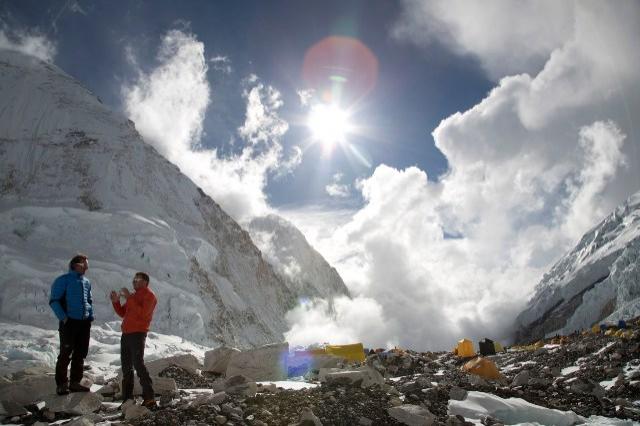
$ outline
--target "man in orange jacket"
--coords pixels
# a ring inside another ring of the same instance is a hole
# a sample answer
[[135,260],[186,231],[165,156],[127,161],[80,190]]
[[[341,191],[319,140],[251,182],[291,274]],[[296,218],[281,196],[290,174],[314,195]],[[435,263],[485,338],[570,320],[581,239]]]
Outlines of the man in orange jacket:
[[[115,312],[123,319],[121,327],[122,331],[121,342],[121,366],[123,374],[122,387],[122,401],[133,398],[133,372],[134,368],[140,380],[143,394],[143,401],[142,405],[148,408],[155,408],[156,404],[150,376],[144,362],[144,353],[146,337],[157,301],[155,294],[149,288],[149,275],[143,272],[137,272],[133,280],[134,293],[130,293],[127,288],[122,288],[119,294],[113,290],[110,296]],[[121,306],[120,295],[126,299],[125,304]]]

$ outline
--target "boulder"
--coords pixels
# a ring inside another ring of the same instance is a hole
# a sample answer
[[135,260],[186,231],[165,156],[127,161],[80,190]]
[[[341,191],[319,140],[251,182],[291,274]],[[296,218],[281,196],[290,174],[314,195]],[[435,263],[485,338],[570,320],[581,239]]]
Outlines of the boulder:
[[238,375],[243,375],[255,381],[278,380],[286,380],[288,371],[287,363],[288,353],[288,342],[266,345],[258,348],[249,350],[234,354],[229,361],[226,372],[226,376],[230,377]]
[[[182,354],[147,362],[145,362],[147,369],[152,377],[157,376],[164,370],[170,366],[177,366],[193,374],[198,374],[198,372],[202,367],[197,357],[192,354]],[[118,376],[121,377],[121,370]]]
[[220,392],[212,394],[202,395],[193,400],[191,404],[192,406],[209,405],[219,405],[224,402],[227,397],[226,392],[222,391],[224,392]]
[[49,375],[36,375],[34,376],[27,376],[19,380],[8,383],[3,383],[0,387],[0,400],[5,401],[11,401],[23,405],[27,405],[42,400],[48,395],[55,394],[56,387],[54,377]]
[[514,378],[511,385],[513,387],[522,386],[528,384],[530,378],[530,374],[528,370],[524,370],[520,372],[514,377]]
[[0,417],[9,417],[20,416],[30,413],[22,405],[17,403],[13,401],[0,401]]
[[78,415],[87,415],[97,411],[101,408],[103,399],[101,395],[90,392],[79,392],[61,396],[57,395],[50,395],[45,398],[46,407],[52,412],[56,413],[60,412]]
[[450,390],[449,395],[450,399],[461,401],[465,399],[467,395],[468,392],[464,389],[457,386],[452,386]]
[[127,407],[123,410],[124,412],[124,416],[125,420],[130,420],[138,418],[150,413],[150,410],[143,406],[139,405],[132,405]]
[[336,383],[354,386],[359,386],[366,388],[375,385],[383,386],[384,382],[384,379],[378,371],[372,367],[366,365],[354,370],[342,370],[326,372],[320,376],[322,377],[321,381],[328,383]]
[[302,410],[299,423],[297,424],[300,426],[321,426],[323,425],[319,418],[315,415],[311,409],[305,406]]
[[224,391],[228,394],[244,395],[246,396],[253,397],[257,392],[257,386],[256,382],[243,375],[238,375],[223,379],[216,380],[213,385],[214,392],[219,392]]
[[239,349],[222,346],[206,352],[205,353],[204,364],[203,371],[212,372],[218,374],[223,374],[226,372],[230,359],[241,352]]
[[392,407],[387,410],[389,415],[401,423],[410,426],[429,426],[434,424],[435,420],[435,416],[427,409],[420,406],[409,404],[404,404],[397,407]]

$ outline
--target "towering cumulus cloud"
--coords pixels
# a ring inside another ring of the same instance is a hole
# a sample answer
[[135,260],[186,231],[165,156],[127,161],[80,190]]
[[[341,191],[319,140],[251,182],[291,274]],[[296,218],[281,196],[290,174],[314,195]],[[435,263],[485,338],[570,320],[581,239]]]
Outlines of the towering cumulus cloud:
[[[366,204],[350,217],[323,222],[321,231],[310,219],[309,211],[286,212],[338,270],[356,298],[338,305],[334,313],[321,303],[303,306],[319,331],[320,318],[337,329],[352,330],[351,337],[375,346],[396,342],[415,348],[446,349],[460,337],[507,337],[514,319],[543,273],[586,231],[640,186],[640,150],[633,136],[640,134],[638,125],[628,113],[640,107],[640,57],[634,47],[640,37],[640,3],[629,1],[536,2],[525,6],[521,2],[405,1],[403,15],[391,34],[400,42],[441,43],[459,53],[476,57],[496,85],[486,98],[469,110],[446,117],[432,133],[436,144],[448,160],[449,170],[435,182],[427,179],[427,173],[414,167],[400,170],[380,164],[371,176],[357,183]],[[339,309],[377,313],[376,320],[365,329],[353,330]],[[305,335],[297,323],[288,335],[293,340]]]

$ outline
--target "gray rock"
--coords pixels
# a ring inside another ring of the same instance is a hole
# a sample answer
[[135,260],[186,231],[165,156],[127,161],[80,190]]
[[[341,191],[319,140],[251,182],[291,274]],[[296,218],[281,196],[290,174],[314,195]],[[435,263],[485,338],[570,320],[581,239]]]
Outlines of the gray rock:
[[141,417],[150,413],[150,410],[143,406],[134,404],[127,407],[123,409],[124,415],[125,420],[130,420],[135,419]]
[[435,420],[435,416],[427,409],[416,405],[406,404],[400,406],[389,408],[387,411],[389,415],[401,423],[411,426],[429,426],[434,424]]
[[226,377],[231,377],[237,375],[244,375],[255,381],[278,380],[286,380],[288,373],[288,368],[287,363],[289,348],[288,342],[266,345],[258,348],[249,350],[234,354],[229,361],[226,372]]
[[228,418],[222,415],[216,415],[215,418],[216,423],[221,425],[226,423]]
[[102,420],[101,416],[97,416],[97,418],[93,416],[81,416],[66,424],[64,425],[67,426],[94,426],[94,425]]
[[55,394],[56,387],[54,377],[49,375],[39,375],[35,376],[27,376],[19,380],[8,383],[0,384],[0,400],[5,401],[12,401],[22,405],[27,405],[42,400],[48,395]]
[[203,395],[198,397],[193,401],[191,403],[192,406],[207,405],[218,405],[224,402],[227,397],[226,392],[222,391],[224,392],[220,392],[208,395]]
[[[178,388],[176,383],[174,379],[165,377],[152,376],[152,384],[154,392],[157,395],[169,394],[177,392]],[[133,392],[134,396],[138,396],[142,395],[142,388],[138,379],[134,376],[134,387]],[[122,383],[120,383],[120,389],[122,389]]]
[[[244,375],[237,375],[225,379],[222,383],[222,389],[220,389],[220,386],[214,386],[214,391],[224,390],[226,393],[230,394],[243,395],[251,397],[255,396],[257,392],[257,384]],[[221,382],[216,381],[217,384]]]
[[488,386],[488,382],[481,377],[476,375],[470,375],[469,378],[469,383],[475,386],[481,387]]
[[13,401],[0,401],[0,417],[5,417],[22,416],[29,413],[29,411],[25,409],[22,405],[17,403]]
[[230,359],[241,352],[239,349],[223,346],[205,352],[204,364],[203,371],[212,372],[218,374],[223,374],[226,372]]
[[366,365],[354,370],[340,370],[328,372],[321,370],[321,382],[344,384],[354,386],[359,386],[366,388],[375,385],[384,386],[384,379],[380,373],[374,368]]
[[45,398],[45,403],[47,408],[54,413],[61,412],[79,415],[87,415],[99,410],[102,405],[103,397],[98,394],[90,392],[79,392],[61,396],[55,395],[50,395]]
[[373,423],[374,422],[370,419],[365,417],[359,417],[358,421],[358,425],[363,426],[371,426]]
[[528,370],[524,370],[520,372],[514,377],[514,378],[511,385],[512,387],[521,386],[528,384],[530,378],[530,374]]
[[299,424],[298,422],[299,426],[321,426],[323,425],[319,418],[315,415],[311,409],[307,407],[302,409]]
[[450,390],[449,395],[450,399],[461,401],[465,399],[466,399],[467,395],[468,392],[464,389],[457,386],[452,386]]
[[464,426],[465,422],[464,418],[461,419],[462,416],[458,415],[457,416],[451,415],[449,415],[445,423],[446,426]]
[[597,398],[601,398],[604,396],[605,392],[604,388],[597,383],[590,380],[577,379],[570,383],[570,391],[574,393],[583,394],[588,394],[596,396]]
[[[198,370],[202,367],[197,357],[192,354],[182,354],[147,362],[145,362],[147,369],[152,377],[157,376],[164,370],[170,366],[177,366],[193,374],[198,374]],[[119,377],[121,377],[121,370],[119,373]]]

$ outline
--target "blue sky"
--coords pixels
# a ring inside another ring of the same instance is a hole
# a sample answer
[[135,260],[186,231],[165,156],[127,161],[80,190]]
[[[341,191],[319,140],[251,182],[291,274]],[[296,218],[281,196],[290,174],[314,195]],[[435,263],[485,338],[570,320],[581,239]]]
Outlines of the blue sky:
[[[0,1],[0,47],[21,50],[55,63],[133,121],[146,142],[175,164],[244,226],[255,217],[274,212],[295,223],[314,247],[338,270],[354,297],[340,301],[332,311],[323,300],[302,305],[289,313],[289,341],[308,344],[308,337],[339,343],[362,340],[377,346],[398,344],[415,348],[446,348],[462,336],[474,338],[507,336],[543,274],[589,230],[632,194],[640,190],[640,148],[639,143],[640,81],[640,3],[632,0],[528,1],[408,0],[396,1],[117,2],[70,1]],[[313,133],[305,123],[324,102],[327,87],[342,90],[342,100],[356,96],[359,101],[339,108],[350,113],[351,130],[336,144],[316,142],[324,129],[338,127],[339,115]],[[302,71],[305,57],[313,46],[330,36],[341,36],[340,46],[356,46],[342,59],[331,54],[314,69],[330,71],[312,93]],[[378,75],[369,90],[358,89],[365,76]],[[431,322],[439,327],[413,327]]]
[[[327,36],[338,35],[357,38],[372,51],[379,63],[379,73],[375,86],[362,99],[353,120],[367,129],[367,135],[351,135],[348,140],[370,160],[370,166],[349,162],[342,151],[336,150],[329,156],[322,156],[320,146],[313,147],[304,155],[301,165],[285,177],[270,180],[266,190],[272,205],[318,202],[327,202],[330,197],[324,189],[335,173],[342,173],[346,182],[368,176],[375,165],[382,163],[399,168],[415,165],[427,171],[432,180],[447,170],[446,158],[435,148],[431,132],[443,118],[457,111],[464,111],[482,99],[493,86],[474,57],[452,53],[435,42],[425,56],[415,44],[390,38],[389,32],[401,13],[400,3],[384,1],[351,1],[305,2],[294,1],[208,2],[137,1],[124,3],[115,8],[111,2],[49,2],[27,1],[23,2],[4,2],[2,18],[7,24],[16,27],[37,28],[57,44],[56,64],[83,83],[109,105],[122,110],[121,83],[134,77],[134,71],[125,56],[125,48],[132,48],[141,68],[146,71],[156,66],[156,52],[164,34],[171,29],[180,29],[195,35],[205,46],[205,57],[225,56],[233,70],[228,76],[211,67],[207,74],[213,92],[204,123],[202,146],[233,150],[228,141],[243,123],[245,112],[241,81],[252,73],[279,90],[285,103],[279,115],[290,123],[306,113],[298,99],[297,91],[307,87],[302,75],[302,65],[306,51]],[[281,141],[285,149],[309,138],[309,131],[303,123],[292,125]]]

